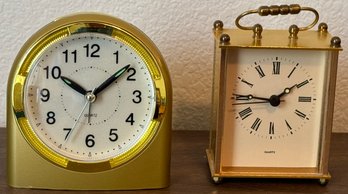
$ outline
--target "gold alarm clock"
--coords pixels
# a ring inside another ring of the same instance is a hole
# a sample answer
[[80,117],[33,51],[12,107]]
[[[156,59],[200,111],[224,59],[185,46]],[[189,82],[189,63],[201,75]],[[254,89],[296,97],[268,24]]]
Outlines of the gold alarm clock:
[[55,20],[38,31],[26,42],[15,59],[9,78],[7,101],[8,157],[8,182],[10,186],[22,188],[67,189],[96,190],[162,188],[169,185],[172,95],[170,77],[165,63],[159,51],[149,38],[137,28],[126,22],[110,16],[94,13],[79,13]]
[[[262,178],[294,178],[317,179],[324,185],[331,177],[328,171],[329,149],[333,115],[338,54],[342,50],[339,37],[333,37],[328,33],[326,24],[321,23],[317,31],[309,30],[318,22],[319,14],[312,8],[295,5],[263,6],[257,9],[244,12],[236,20],[236,24],[239,29],[224,29],[222,21],[215,21],[214,26],[215,45],[213,91],[213,115],[209,147],[206,151],[212,177],[215,182],[219,182],[224,177],[243,178],[247,177]],[[240,20],[247,15],[256,13],[262,16],[275,15],[297,14],[304,11],[308,11],[315,14],[315,20],[306,27],[290,26],[289,30],[263,30],[260,24],[252,26],[244,26],[240,24]]]

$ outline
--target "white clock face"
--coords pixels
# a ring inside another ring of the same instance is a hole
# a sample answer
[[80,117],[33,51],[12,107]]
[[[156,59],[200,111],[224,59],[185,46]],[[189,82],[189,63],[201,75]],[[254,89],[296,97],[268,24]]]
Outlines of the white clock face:
[[56,152],[65,157],[78,161],[94,162],[106,160],[120,155],[132,149],[141,139],[147,131],[154,115],[156,102],[155,89],[150,72],[141,56],[131,47],[121,41],[99,33],[79,33],[65,38],[54,43],[44,50],[34,63],[34,67],[30,71],[25,85],[24,98],[25,113],[35,133],[44,144]]
[[319,151],[319,139],[321,131],[321,122],[323,102],[323,92],[324,84],[326,53],[321,51],[306,51],[280,50],[240,49],[237,55],[229,57],[226,72],[226,85],[224,121],[223,150],[222,158],[223,164],[227,166],[250,167],[316,167]]

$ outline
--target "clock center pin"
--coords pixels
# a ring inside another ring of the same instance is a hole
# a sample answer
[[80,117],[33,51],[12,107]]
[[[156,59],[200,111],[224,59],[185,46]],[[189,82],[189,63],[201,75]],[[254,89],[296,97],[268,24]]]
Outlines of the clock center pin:
[[275,107],[279,106],[280,102],[280,100],[279,96],[275,95],[272,95],[269,100],[271,105]]
[[95,102],[96,98],[96,95],[93,94],[93,92],[88,92],[85,96],[85,97],[87,100],[88,101],[91,103]]

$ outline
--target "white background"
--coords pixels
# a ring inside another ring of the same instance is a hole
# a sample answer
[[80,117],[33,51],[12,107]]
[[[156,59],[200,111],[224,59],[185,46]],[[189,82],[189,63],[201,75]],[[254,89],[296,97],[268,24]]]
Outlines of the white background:
[[[59,17],[76,12],[85,11],[95,11],[109,14],[129,22],[136,26],[147,34],[155,43],[162,53],[170,70],[173,86],[174,97],[173,106],[173,130],[209,130],[209,124],[211,105],[211,95],[213,51],[212,25],[215,20],[219,19],[223,21],[226,28],[235,28],[234,19],[241,13],[250,9],[255,9],[262,5],[298,4],[315,8],[320,14],[320,22],[326,22],[329,26],[329,32],[341,38],[344,51],[340,53],[337,83],[334,122],[334,131],[348,132],[348,97],[348,56],[347,51],[348,29],[347,25],[348,17],[348,4],[341,0],[332,1],[324,0],[291,1],[277,0],[256,0],[252,1],[230,0],[216,1],[194,0],[187,1],[173,0],[144,0],[140,1],[128,0],[101,1],[93,0],[76,0],[72,1],[64,0],[55,1],[33,0],[0,0],[0,127],[6,127],[6,86],[8,75],[14,59],[19,50],[24,43],[33,33],[46,24]],[[264,29],[277,28],[287,29],[292,23],[301,26],[311,23],[313,16],[304,12],[296,16],[289,16],[267,17],[251,16],[242,21],[246,24],[262,23]]]

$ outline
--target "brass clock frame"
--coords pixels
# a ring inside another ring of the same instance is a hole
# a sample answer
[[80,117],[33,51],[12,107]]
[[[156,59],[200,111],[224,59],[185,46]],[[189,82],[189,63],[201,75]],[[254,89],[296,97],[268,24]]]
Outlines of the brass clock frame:
[[[147,36],[130,24],[110,16],[93,13],[80,13],[61,18],[45,26],[31,37],[21,49],[15,60],[9,77],[7,99],[8,159],[8,183],[14,187],[26,187],[60,189],[126,189],[159,188],[168,186],[169,182],[170,147],[171,115],[171,101],[172,95],[170,77],[163,58],[157,48]],[[155,87],[156,97],[156,112],[146,132],[134,147],[122,154],[106,161],[86,162],[73,160],[56,153],[44,144],[35,134],[25,114],[23,93],[27,77],[35,61],[48,46],[65,37],[78,33],[86,32],[92,32],[105,34],[118,40],[133,48],[143,59],[149,69]]]
[[[214,44],[214,63],[212,103],[212,117],[209,146],[206,152],[212,178],[214,182],[219,183],[223,177],[232,178],[291,178],[318,179],[321,184],[326,184],[331,177],[328,170],[329,150],[333,116],[338,57],[338,53],[342,50],[340,43],[342,43],[338,37],[332,37],[327,30],[327,24],[323,23],[319,24],[317,31],[306,31],[317,23],[319,15],[313,8],[302,8],[298,5],[282,5],[280,6],[262,6],[258,9],[244,12],[236,19],[236,26],[241,29],[227,29],[223,28],[223,23],[219,20],[215,21],[213,30],[215,43]],[[239,49],[267,49],[304,50],[319,50],[326,51],[328,55],[328,62],[329,72],[326,77],[327,81],[324,97],[324,110],[322,113],[323,120],[321,125],[322,129],[320,136],[319,157],[319,163],[317,168],[292,168],[244,167],[240,168],[238,167],[224,168],[221,164],[221,151],[224,123],[224,96],[226,84],[225,79],[226,60],[228,52],[232,52]],[[316,16],[315,21],[307,27],[300,28],[295,25],[290,26],[289,31],[283,30],[263,30],[261,25],[257,24],[252,27],[244,27],[239,24],[240,19],[245,16],[250,14],[257,13],[261,16],[283,14],[298,14],[301,10],[312,11]],[[244,30],[252,30],[252,33]]]

